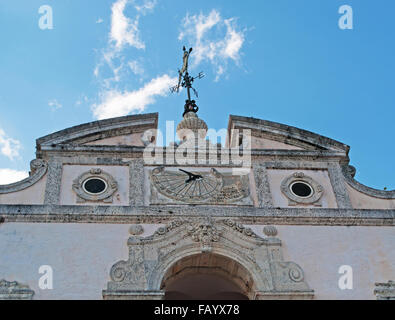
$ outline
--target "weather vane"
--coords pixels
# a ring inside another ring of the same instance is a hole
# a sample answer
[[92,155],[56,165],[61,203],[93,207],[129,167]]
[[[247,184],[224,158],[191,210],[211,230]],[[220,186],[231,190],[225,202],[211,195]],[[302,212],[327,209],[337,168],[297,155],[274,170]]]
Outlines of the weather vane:
[[191,99],[191,95],[190,90],[192,89],[197,98],[198,97],[198,93],[192,86],[195,79],[200,79],[204,77],[203,71],[201,72],[195,77],[190,76],[188,72],[188,67],[189,57],[193,49],[186,50],[185,45],[183,48],[184,55],[183,53],[183,65],[181,69],[182,70],[178,70],[179,76],[179,80],[177,85],[171,88],[171,92],[179,92],[181,86],[187,89],[188,98],[184,107],[184,111],[183,116],[188,112],[192,112],[196,113],[199,109],[197,105],[196,106],[196,101]]

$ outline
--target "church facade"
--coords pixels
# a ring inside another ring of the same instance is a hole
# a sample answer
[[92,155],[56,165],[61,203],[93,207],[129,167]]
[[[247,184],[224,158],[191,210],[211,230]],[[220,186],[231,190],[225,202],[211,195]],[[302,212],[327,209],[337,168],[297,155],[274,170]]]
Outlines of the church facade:
[[358,183],[354,178],[356,170],[350,164],[347,145],[305,130],[273,122],[238,116],[230,116],[226,139],[222,144],[214,144],[206,139],[210,131],[194,110],[186,113],[176,129],[182,143],[161,147],[158,141],[158,114],[145,114],[109,119],[76,126],[38,139],[36,157],[31,163],[30,177],[22,181],[0,187],[0,299],[308,299],[395,299],[395,227],[395,191],[379,191]]

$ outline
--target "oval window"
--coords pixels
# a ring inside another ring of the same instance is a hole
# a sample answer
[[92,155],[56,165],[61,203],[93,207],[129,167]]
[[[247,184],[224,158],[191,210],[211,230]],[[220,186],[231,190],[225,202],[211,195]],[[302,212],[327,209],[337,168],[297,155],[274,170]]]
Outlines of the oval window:
[[107,187],[107,183],[103,180],[98,178],[89,178],[83,183],[83,187],[86,192],[92,194],[97,195],[102,193],[106,191]]
[[313,195],[313,190],[311,186],[305,182],[297,181],[298,182],[294,182],[290,187],[291,190],[293,194],[299,197],[303,198],[307,198]]

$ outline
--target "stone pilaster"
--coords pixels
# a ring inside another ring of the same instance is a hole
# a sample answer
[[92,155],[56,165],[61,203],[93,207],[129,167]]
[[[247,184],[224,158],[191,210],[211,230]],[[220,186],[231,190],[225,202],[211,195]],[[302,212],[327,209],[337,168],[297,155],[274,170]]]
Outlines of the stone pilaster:
[[48,169],[46,185],[44,201],[44,204],[52,204],[56,205],[59,204],[60,198],[60,194],[62,174],[62,163],[55,159],[51,159],[48,164]]
[[273,205],[270,187],[267,173],[267,169],[266,166],[262,163],[254,163],[253,166],[253,170],[256,187],[256,191],[258,200],[258,207],[262,208],[273,207]]
[[129,177],[130,181],[129,182],[130,186],[129,195],[129,201],[131,206],[144,206],[144,159],[139,159],[130,161],[129,170]]

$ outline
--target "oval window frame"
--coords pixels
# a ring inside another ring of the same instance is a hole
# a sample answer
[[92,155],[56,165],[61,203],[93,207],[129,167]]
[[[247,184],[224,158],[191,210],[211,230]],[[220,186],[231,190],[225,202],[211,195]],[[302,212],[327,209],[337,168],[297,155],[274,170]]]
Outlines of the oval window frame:
[[[113,203],[113,196],[118,189],[118,184],[116,180],[109,174],[105,172],[101,169],[96,168],[92,168],[91,170],[83,173],[76,179],[73,182],[72,188],[77,196],[77,203],[92,202],[96,202]],[[101,180],[106,184],[106,188],[103,192],[99,193],[92,193],[85,189],[85,183],[92,179],[97,179]]]
[[[314,194],[314,189],[310,184],[305,181],[301,180],[297,180],[290,183],[289,188],[293,195],[302,199],[307,199],[311,198]],[[297,183],[305,185],[310,189],[310,194],[307,196],[302,196],[295,193],[293,189],[292,189],[295,184],[299,184]]]
[[[98,196],[106,192],[108,188],[108,182],[104,179],[100,177],[95,176],[89,177],[83,181],[82,185],[83,191],[90,195],[97,196]],[[105,185],[105,187],[103,191],[97,193],[93,193],[87,190],[85,186],[88,181],[90,181],[91,180],[98,180],[102,181]]]
[[[302,172],[295,172],[295,173],[285,178],[282,182],[280,188],[283,194],[288,200],[288,206],[305,205],[322,206],[321,200],[324,192],[324,188],[316,181],[312,178],[306,175]],[[295,194],[291,188],[291,186],[298,182],[303,183],[309,185],[313,192],[310,196],[306,197],[302,197]]]

